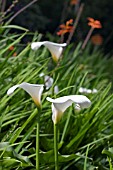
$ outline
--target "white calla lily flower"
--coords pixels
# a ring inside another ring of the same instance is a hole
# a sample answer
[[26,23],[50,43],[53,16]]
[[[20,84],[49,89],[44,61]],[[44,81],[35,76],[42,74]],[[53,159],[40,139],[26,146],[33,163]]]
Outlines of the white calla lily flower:
[[41,103],[41,97],[43,90],[43,86],[45,85],[39,84],[41,85],[36,84],[32,84],[24,82],[23,83],[16,85],[12,86],[7,92],[8,95],[14,94],[13,93],[18,87],[23,89],[24,90],[30,95],[37,106],[40,107]]
[[43,45],[47,48],[48,48],[52,55],[53,60],[57,63],[61,55],[62,55],[63,47],[64,47],[68,44],[64,43],[62,44],[50,42],[51,41],[45,41],[41,42],[35,42],[31,43],[31,46],[32,50],[37,50],[38,49]]
[[93,94],[98,92],[97,89],[91,89],[93,90],[82,87],[80,87],[79,90],[80,93]]
[[47,97],[47,100],[52,103],[52,119],[55,125],[56,124],[60,121],[61,117],[62,119],[63,114],[68,107],[72,105],[72,103],[75,103],[75,109],[79,109],[78,110],[85,108],[88,108],[91,104],[91,102],[86,96],[82,95],[72,95],[68,96],[64,96],[56,99],[53,99],[49,97]]

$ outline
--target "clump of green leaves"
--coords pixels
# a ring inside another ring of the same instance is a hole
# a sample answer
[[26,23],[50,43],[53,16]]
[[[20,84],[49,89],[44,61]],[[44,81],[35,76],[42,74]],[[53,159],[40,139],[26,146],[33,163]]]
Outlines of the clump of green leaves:
[[[113,107],[112,80],[111,74],[112,62],[111,58],[104,57],[102,52],[97,50],[90,52],[90,47],[87,47],[83,53],[81,50],[81,43],[73,50],[73,45],[68,46],[64,51],[62,59],[57,68],[52,61],[50,53],[43,47],[35,52],[31,50],[30,44],[23,47],[21,43],[22,38],[28,34],[27,30],[23,30],[24,32],[20,35],[13,35],[6,31],[12,26],[8,26],[9,28],[4,27],[0,28],[3,35],[0,41],[1,46],[0,55],[0,75],[1,79],[0,88],[1,92],[0,97],[0,131],[1,129],[0,137],[1,141],[0,146],[0,160],[2,169],[23,169],[27,168],[31,169],[35,169],[35,162],[36,152],[35,148],[36,130],[36,110],[34,105],[26,92],[17,90],[15,96],[8,97],[6,93],[8,89],[13,85],[22,83],[23,81],[31,83],[44,84],[44,78],[40,76],[40,72],[52,76],[54,80],[52,87],[48,90],[45,89],[42,98],[42,111],[40,121],[40,169],[54,169],[53,136],[53,125],[51,117],[51,106],[46,99],[47,95],[53,98],[67,95],[80,94],[79,90],[80,86],[91,89],[96,88],[98,91],[94,94],[86,94],[88,98],[92,101],[92,105],[89,109],[85,109],[78,112],[74,109],[73,105],[66,111],[59,125],[59,165],[61,170],[72,169],[83,170],[90,169],[94,170],[95,168],[102,169],[109,169],[112,165],[112,151],[108,149],[112,148],[113,128],[113,124],[112,120],[113,116]],[[56,84],[59,88],[58,94],[54,94],[53,89]],[[40,40],[40,36],[35,35],[34,40]],[[14,46],[13,52],[9,50],[10,46]],[[18,53],[16,57],[12,55],[14,51]]]

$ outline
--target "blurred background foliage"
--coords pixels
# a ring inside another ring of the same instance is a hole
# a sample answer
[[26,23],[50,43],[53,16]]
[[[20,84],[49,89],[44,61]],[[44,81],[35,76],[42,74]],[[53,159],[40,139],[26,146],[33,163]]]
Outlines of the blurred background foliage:
[[[25,10],[15,18],[12,22],[14,24],[22,26],[27,28],[31,31],[37,31],[43,34],[43,38],[46,39],[48,35],[47,33],[49,33],[53,35],[58,37],[56,34],[59,28],[59,25],[64,23],[71,18],[75,20],[76,18],[77,11],[78,7],[81,3],[84,3],[84,6],[82,14],[76,30],[72,39],[72,42],[76,42],[77,43],[80,41],[84,40],[85,37],[90,28],[87,24],[87,17],[91,17],[98,20],[102,23],[102,29],[95,29],[93,33],[93,35],[98,34],[102,36],[103,40],[102,48],[103,46],[104,48],[106,53],[110,53],[109,52],[113,53],[112,47],[113,39],[113,31],[112,27],[113,23],[113,11],[112,9],[113,5],[113,1],[107,0],[100,1],[96,0],[93,1],[89,0],[78,0],[78,5],[71,5],[70,2],[72,0],[48,0],[50,1],[44,0],[40,0],[36,2],[31,6]],[[30,2],[30,0],[25,0],[21,1],[18,1],[18,2],[12,10],[13,13],[15,13]],[[6,9],[11,5],[13,1],[12,0],[10,1],[6,1]]]

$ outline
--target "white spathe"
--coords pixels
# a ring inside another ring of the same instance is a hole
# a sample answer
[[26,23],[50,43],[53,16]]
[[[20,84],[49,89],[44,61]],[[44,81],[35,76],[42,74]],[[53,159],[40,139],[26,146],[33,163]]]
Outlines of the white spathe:
[[62,54],[63,48],[64,47],[68,44],[64,43],[62,44],[56,43],[55,43],[48,41],[45,41],[41,42],[35,42],[31,43],[31,49],[33,50],[37,50],[38,49],[43,45],[47,48],[48,48],[52,55],[53,60],[56,62],[58,62],[59,59]]
[[60,121],[60,120],[63,114],[68,107],[72,105],[73,102],[75,105],[75,109],[79,109],[78,110],[85,108],[88,108],[91,104],[91,102],[86,96],[82,95],[71,95],[69,96],[64,96],[59,98],[53,99],[49,97],[47,97],[47,100],[52,103],[52,119],[55,125],[56,124]]
[[37,106],[40,106],[41,104],[41,97],[43,90],[43,86],[45,85],[41,84],[40,85],[38,84],[32,84],[24,82],[23,83],[16,85],[12,86],[7,92],[8,95],[14,94],[12,93],[16,90],[15,89],[19,88],[17,87],[21,88],[27,92],[32,98]]

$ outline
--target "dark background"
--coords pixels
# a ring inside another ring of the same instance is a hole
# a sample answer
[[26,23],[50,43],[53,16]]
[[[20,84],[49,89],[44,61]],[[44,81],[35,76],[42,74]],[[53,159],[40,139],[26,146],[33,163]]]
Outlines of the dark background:
[[[58,30],[58,26],[68,20],[72,18],[75,19],[77,14],[77,7],[70,5],[70,0],[43,0],[39,0],[16,17],[12,22],[12,24],[14,24],[22,26],[29,29],[31,31],[37,31],[43,34],[43,37],[47,38],[47,33],[51,33],[53,36],[57,36],[56,33]],[[103,43],[102,47],[104,47],[105,51],[105,53],[113,53],[112,45],[113,43],[113,0],[105,0],[101,1],[97,0],[81,0],[79,4],[84,3],[84,8],[82,13],[81,18],[77,27],[77,29],[74,34],[72,41],[74,42],[78,42],[84,39],[88,32],[90,28],[87,24],[87,17],[91,17],[95,19],[100,20],[102,24],[102,29],[95,29],[93,33],[93,35],[98,33],[99,34],[103,37]],[[23,0],[18,2],[15,6],[12,11],[12,15],[15,13],[30,2],[32,2],[29,0]],[[7,1],[6,8],[6,9],[11,5],[12,1]],[[63,14],[63,10],[66,5],[67,4],[66,10],[64,12],[64,16]]]

